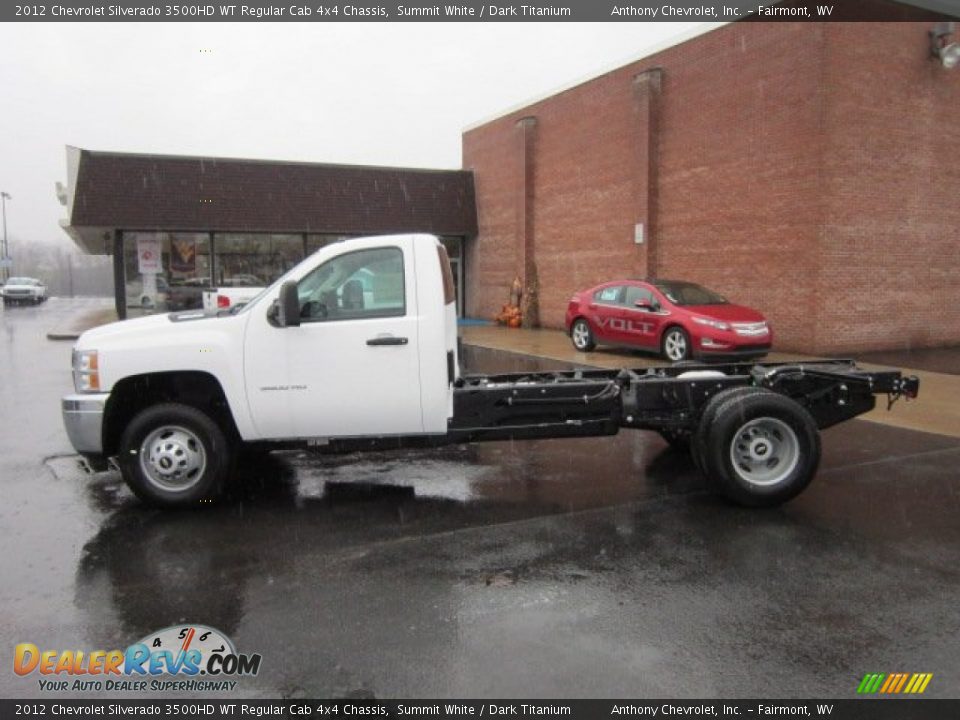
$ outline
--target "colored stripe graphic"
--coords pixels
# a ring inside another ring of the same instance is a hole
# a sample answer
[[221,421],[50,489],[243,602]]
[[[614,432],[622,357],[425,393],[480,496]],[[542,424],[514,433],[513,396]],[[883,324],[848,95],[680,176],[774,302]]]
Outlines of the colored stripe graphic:
[[902,672],[900,680],[894,692],[899,693],[902,689],[907,680],[907,674]]
[[867,673],[863,677],[855,691],[859,694],[923,694],[933,677],[933,673]]

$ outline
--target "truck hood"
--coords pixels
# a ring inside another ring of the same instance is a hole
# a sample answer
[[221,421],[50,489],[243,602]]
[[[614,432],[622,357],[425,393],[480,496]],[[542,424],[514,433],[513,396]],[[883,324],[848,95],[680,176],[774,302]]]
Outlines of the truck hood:
[[77,349],[103,349],[108,345],[124,344],[148,335],[155,338],[158,333],[169,335],[176,334],[184,324],[196,329],[196,322],[214,322],[219,316],[214,312],[207,313],[197,310],[153,315],[111,323],[88,330],[81,335],[76,345]]

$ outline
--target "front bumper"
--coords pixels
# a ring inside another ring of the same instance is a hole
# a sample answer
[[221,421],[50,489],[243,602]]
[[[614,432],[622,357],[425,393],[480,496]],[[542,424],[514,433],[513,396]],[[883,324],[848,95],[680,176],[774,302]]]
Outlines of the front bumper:
[[62,398],[62,411],[64,424],[71,443],[78,453],[94,455],[98,455],[103,452],[102,429],[105,407],[110,393],[100,394],[79,394],[69,395]]
[[714,348],[707,346],[701,346],[695,354],[702,358],[728,358],[732,359],[741,358],[751,358],[764,356],[771,351],[771,344],[767,343],[758,343],[751,345],[740,345]]

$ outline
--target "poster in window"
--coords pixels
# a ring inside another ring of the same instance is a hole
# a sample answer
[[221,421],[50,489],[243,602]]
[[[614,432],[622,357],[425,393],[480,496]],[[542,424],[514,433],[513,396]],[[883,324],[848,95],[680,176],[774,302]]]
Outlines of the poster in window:
[[137,238],[138,270],[140,274],[155,274],[161,272],[161,248],[160,239],[155,236],[143,236]]
[[196,243],[195,239],[171,238],[171,255],[170,268],[172,272],[181,273],[193,273],[196,269]]

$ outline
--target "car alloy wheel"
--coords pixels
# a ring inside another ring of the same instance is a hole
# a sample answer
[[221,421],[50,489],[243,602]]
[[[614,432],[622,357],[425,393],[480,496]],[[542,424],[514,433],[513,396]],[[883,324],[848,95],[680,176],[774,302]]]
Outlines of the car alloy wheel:
[[583,352],[590,351],[595,347],[595,343],[592,332],[587,322],[582,319],[578,319],[573,325],[571,332],[571,338],[574,345],[577,350]]
[[685,359],[689,357],[689,342],[686,334],[681,328],[671,328],[664,337],[663,346],[664,356],[673,362],[677,362]]

